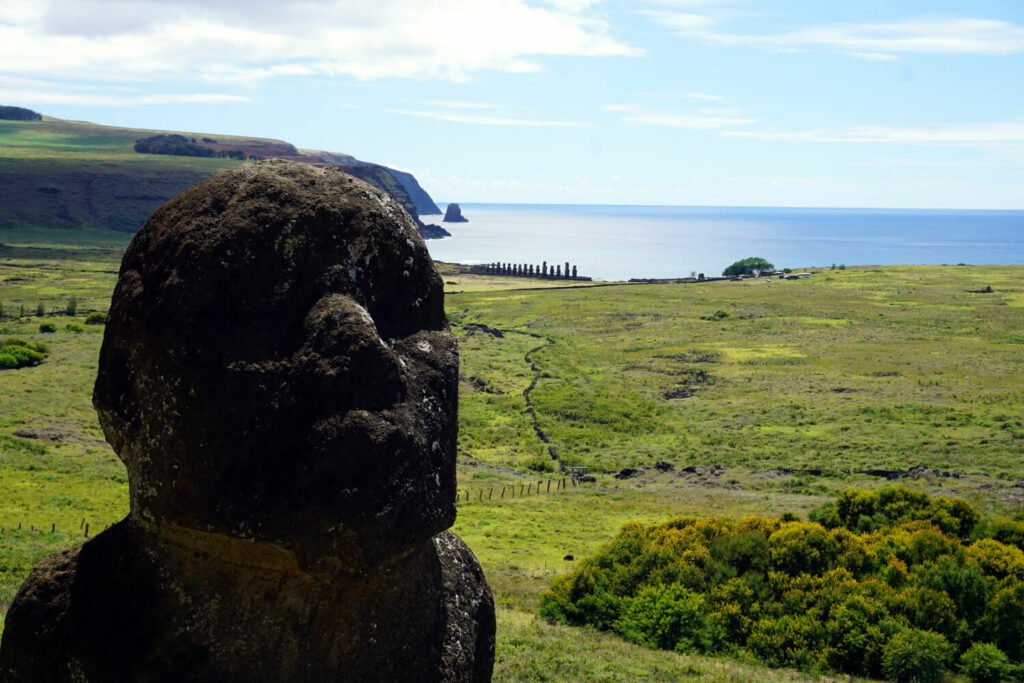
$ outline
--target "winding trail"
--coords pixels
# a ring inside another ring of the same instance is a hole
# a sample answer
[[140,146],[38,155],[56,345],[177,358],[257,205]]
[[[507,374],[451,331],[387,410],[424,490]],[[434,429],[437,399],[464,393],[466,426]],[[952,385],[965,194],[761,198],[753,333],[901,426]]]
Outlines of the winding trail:
[[532,357],[534,353],[556,343],[554,339],[535,333],[516,330],[503,330],[507,333],[524,334],[538,339],[542,339],[546,342],[531,349],[524,354],[524,361],[529,364],[534,374],[532,381],[526,389],[522,392],[528,412],[531,416],[534,430],[538,437],[547,448],[550,456],[558,465],[559,471],[565,472],[565,467],[558,453],[541,427],[530,395],[531,391],[535,388],[540,378],[541,371]]
[[558,471],[565,472],[565,466],[548,436],[541,427],[541,423],[537,420],[537,411],[534,407],[534,403],[529,396],[529,392],[535,389],[541,378],[541,370],[531,356],[538,351],[555,343],[554,339],[527,332],[523,333],[544,340],[543,344],[530,349],[522,357],[529,365],[529,369],[534,371],[534,378],[522,392],[522,396],[526,401],[526,409],[534,422],[534,430],[548,448],[548,453],[553,461],[558,462]]

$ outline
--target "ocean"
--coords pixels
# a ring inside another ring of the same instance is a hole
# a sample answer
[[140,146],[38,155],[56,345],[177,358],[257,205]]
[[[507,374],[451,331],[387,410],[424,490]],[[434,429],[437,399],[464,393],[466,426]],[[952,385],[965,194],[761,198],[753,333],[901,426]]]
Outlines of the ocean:
[[803,268],[839,265],[958,264],[1024,264],[1024,210],[940,210],[569,205],[481,204],[459,203],[468,223],[440,223],[440,216],[425,216],[424,221],[442,224],[453,237],[427,241],[433,259],[468,264],[499,262],[554,265],[569,262],[578,267],[578,274],[602,280],[687,277],[694,272],[716,277],[732,262],[750,256],[763,257],[778,267]]

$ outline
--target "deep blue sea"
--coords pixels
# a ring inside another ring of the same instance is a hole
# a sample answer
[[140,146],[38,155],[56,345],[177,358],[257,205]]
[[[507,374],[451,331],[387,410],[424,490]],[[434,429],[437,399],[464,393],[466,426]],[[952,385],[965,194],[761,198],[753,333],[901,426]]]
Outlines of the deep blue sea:
[[[858,265],[935,264],[1024,264],[1024,211],[775,208],[578,205],[460,204],[468,223],[443,223],[453,237],[427,242],[431,255],[438,260],[471,264],[496,262],[565,264],[566,260],[578,266],[579,274],[604,280],[685,277],[696,271],[713,277],[737,259],[753,256],[763,257],[780,267],[802,268],[835,264]],[[440,216],[426,216],[424,221],[440,223]]]

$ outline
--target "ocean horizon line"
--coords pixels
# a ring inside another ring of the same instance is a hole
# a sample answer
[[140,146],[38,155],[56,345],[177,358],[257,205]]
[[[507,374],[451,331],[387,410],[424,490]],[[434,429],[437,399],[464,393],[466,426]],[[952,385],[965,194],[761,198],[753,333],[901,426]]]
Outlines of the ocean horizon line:
[[457,204],[461,207],[482,207],[515,208],[535,207],[544,208],[581,208],[590,207],[610,209],[623,208],[714,210],[820,211],[868,212],[892,212],[983,213],[1024,213],[1024,208],[989,208],[937,207],[834,206],[738,205],[690,204],[648,204],[626,203],[586,203],[516,202],[434,201],[439,206],[446,206],[450,204]]

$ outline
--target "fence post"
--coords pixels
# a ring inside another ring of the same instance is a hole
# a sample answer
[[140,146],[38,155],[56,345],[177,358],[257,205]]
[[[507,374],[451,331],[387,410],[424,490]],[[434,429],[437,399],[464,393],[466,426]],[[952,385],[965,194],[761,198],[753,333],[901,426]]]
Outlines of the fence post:
[[478,491],[479,495],[479,501],[482,502],[482,489]]
[[564,477],[561,480],[561,486],[564,490],[566,487],[566,481]]
[[503,499],[505,491],[505,486],[503,485],[500,498]]
[[551,481],[549,479],[547,482],[547,492],[550,492]]
[[492,486],[489,490],[488,500],[490,500],[492,498],[493,488]]
[[520,497],[521,495],[522,497],[525,486],[524,484],[520,484]]
[[87,522],[84,527],[84,537],[86,537],[87,539],[89,532],[89,525]]

